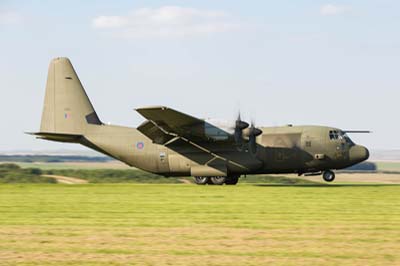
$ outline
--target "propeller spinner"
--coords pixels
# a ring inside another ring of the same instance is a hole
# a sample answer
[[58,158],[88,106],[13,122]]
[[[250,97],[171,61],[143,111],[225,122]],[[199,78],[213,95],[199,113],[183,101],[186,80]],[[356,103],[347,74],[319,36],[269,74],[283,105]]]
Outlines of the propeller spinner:
[[236,119],[235,124],[234,135],[236,143],[241,144],[242,144],[243,138],[243,130],[249,127],[249,124],[246,122],[241,120],[241,116],[239,112],[237,120]]

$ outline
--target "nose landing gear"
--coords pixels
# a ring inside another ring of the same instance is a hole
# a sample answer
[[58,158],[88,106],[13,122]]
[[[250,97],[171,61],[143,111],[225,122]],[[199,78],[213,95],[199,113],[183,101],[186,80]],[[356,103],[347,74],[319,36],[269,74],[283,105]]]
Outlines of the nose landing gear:
[[330,170],[325,170],[327,171],[324,171],[322,175],[323,179],[327,182],[330,182],[334,181],[335,177],[335,173],[334,172]]
[[236,185],[238,182],[240,176],[230,176],[226,178],[225,184],[228,185]]

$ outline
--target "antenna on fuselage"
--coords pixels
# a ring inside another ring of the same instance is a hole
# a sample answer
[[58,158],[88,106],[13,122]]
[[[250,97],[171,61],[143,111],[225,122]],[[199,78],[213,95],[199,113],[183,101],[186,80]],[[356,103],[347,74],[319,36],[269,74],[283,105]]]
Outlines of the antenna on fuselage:
[[343,130],[344,133],[372,133],[372,131],[364,130]]

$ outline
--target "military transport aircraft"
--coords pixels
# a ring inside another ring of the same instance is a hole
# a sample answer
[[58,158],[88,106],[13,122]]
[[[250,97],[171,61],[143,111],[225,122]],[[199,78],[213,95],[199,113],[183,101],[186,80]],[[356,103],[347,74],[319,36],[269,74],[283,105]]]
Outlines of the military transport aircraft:
[[321,174],[325,181],[330,182],[335,179],[335,173],[331,170],[345,168],[363,161],[369,157],[369,151],[364,147],[353,143],[346,133],[351,132],[324,126],[301,126],[259,127],[241,120],[239,115],[237,120],[230,123],[221,123],[217,121],[200,119],[163,106],[144,107],[135,110],[147,119],[139,127],[133,128],[103,124],[93,108],[69,59],[65,58],[55,58],[50,62],[40,132],[32,133],[41,139],[61,142],[78,143],[119,160],[131,166],[164,176],[193,176],[196,184],[235,185],[241,175],[253,174],[292,173],[314,175]]

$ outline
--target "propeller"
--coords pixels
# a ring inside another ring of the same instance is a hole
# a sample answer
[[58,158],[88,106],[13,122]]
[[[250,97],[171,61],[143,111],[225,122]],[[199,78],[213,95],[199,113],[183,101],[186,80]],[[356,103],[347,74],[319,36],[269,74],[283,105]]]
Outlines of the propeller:
[[235,122],[234,133],[234,138],[237,145],[240,150],[243,148],[243,141],[246,140],[248,145],[248,147],[252,153],[256,153],[257,145],[256,141],[256,137],[262,134],[262,130],[261,130],[255,126],[255,123],[252,119],[250,126],[248,122],[242,121],[240,112],[238,112],[238,114],[237,118]]
[[243,130],[249,127],[249,124],[246,122],[241,120],[241,115],[239,111],[238,116],[235,122],[234,134],[235,142],[240,145],[243,141]]
[[249,147],[251,152],[254,153],[256,152],[257,148],[256,137],[262,134],[262,130],[259,129],[255,127],[255,124],[253,120],[249,129],[248,135],[249,139]]
[[262,130],[259,130],[261,129],[255,127],[255,124],[253,120],[251,123],[251,125],[249,129],[249,136],[253,136],[252,135],[256,137],[262,134]]

